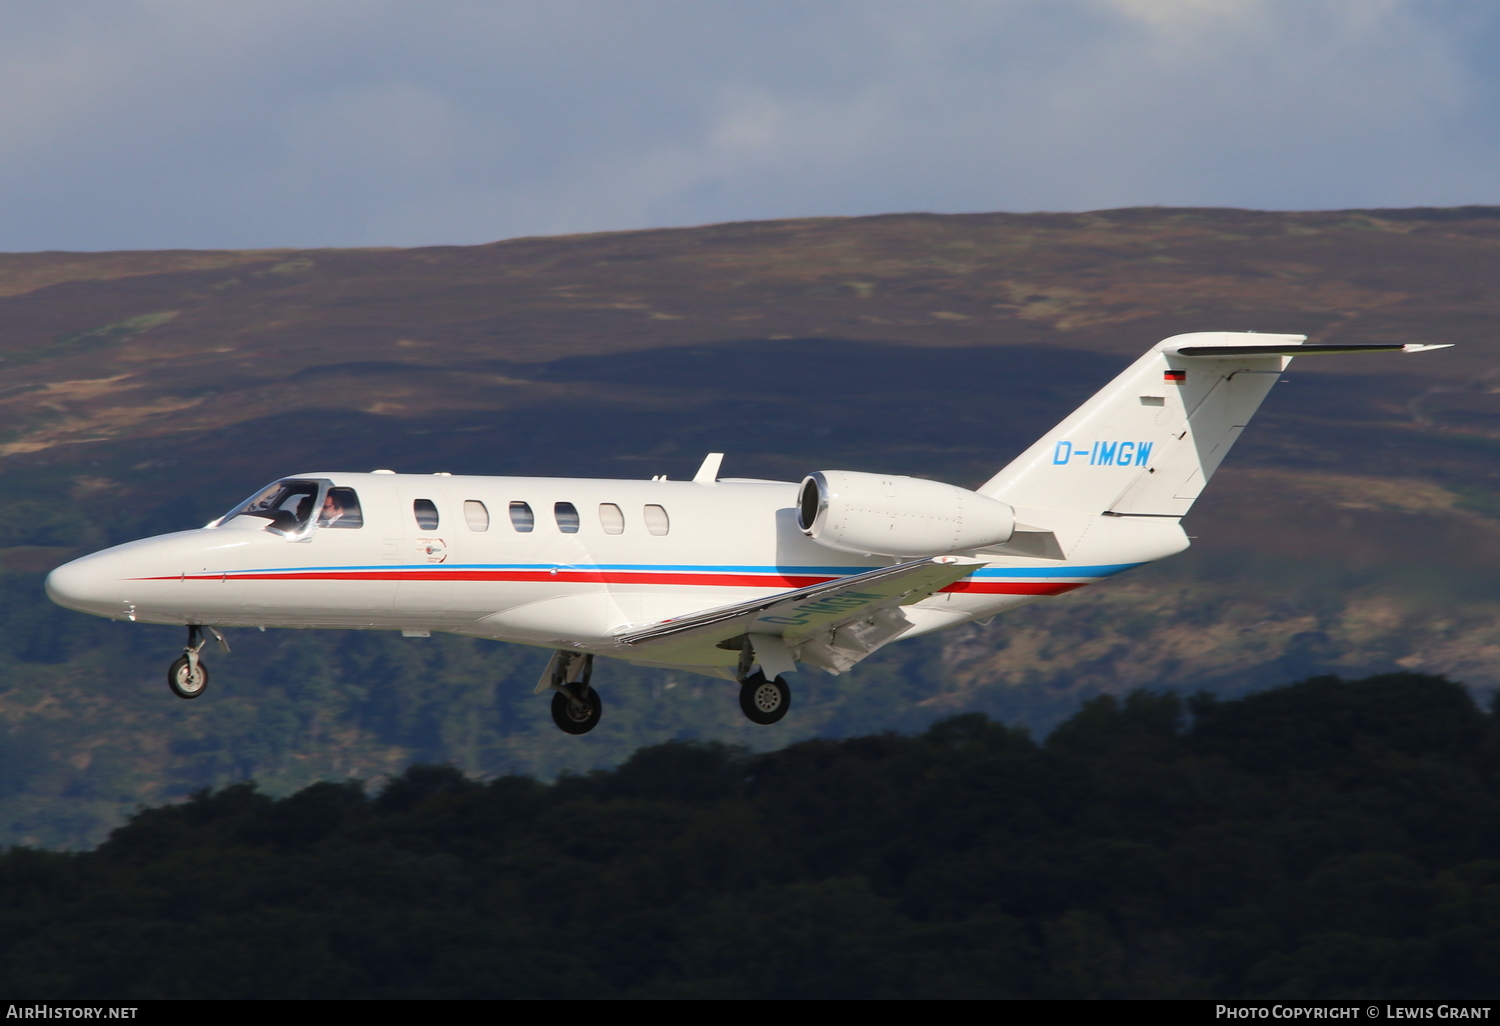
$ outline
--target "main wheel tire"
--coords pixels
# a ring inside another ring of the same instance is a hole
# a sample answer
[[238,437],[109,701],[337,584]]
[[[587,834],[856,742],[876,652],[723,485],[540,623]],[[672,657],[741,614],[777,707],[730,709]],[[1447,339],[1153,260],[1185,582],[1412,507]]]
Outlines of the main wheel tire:
[[209,678],[207,667],[200,659],[197,664],[196,673],[192,672],[187,655],[184,654],[171,664],[167,677],[168,684],[174,694],[183,699],[196,699],[206,690]]
[[[602,713],[602,704],[597,692],[591,687],[584,685],[580,692],[575,692],[572,697],[560,691],[554,692],[551,704],[551,714],[557,726],[567,734],[582,735],[592,730],[599,723]],[[575,689],[578,685],[569,685]]]
[[765,725],[776,723],[786,715],[791,705],[791,692],[789,686],[780,677],[770,680],[759,670],[744,679],[740,694],[740,703],[743,714],[754,723]]

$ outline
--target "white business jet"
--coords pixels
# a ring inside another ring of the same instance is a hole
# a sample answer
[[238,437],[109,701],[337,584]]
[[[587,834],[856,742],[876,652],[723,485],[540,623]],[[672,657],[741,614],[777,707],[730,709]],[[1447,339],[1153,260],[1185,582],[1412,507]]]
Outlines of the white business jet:
[[225,627],[385,629],[423,638],[439,631],[554,649],[536,693],[552,692],[552,715],[563,732],[584,734],[598,724],[603,704],[590,682],[596,654],[737,681],[743,713],[756,724],[776,723],[791,706],[786,676],[802,663],[840,674],[891,641],[987,618],[1014,606],[1066,592],[1182,551],[1190,544],[1179,523],[1293,356],[1447,348],[1440,345],[1316,345],[1299,335],[1212,332],[1177,335],[1158,344],[976,491],[911,477],[829,470],[795,483],[717,477],[722,455],[711,453],[691,482],[319,472],[279,479],[204,528],[134,541],[83,557],[53,570],[45,585],[53,602],[112,619],[187,626],[187,646],[167,674],[170,688],[185,700],[203,695],[209,676],[200,650]]

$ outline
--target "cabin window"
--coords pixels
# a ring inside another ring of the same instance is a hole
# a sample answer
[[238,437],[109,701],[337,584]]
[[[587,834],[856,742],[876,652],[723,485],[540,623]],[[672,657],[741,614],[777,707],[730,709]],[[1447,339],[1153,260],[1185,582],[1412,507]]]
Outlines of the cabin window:
[[356,529],[363,526],[362,513],[356,492],[352,488],[336,487],[328,491],[318,517],[317,526],[340,529]]
[[575,506],[568,502],[557,502],[554,506],[555,517],[559,530],[563,533],[578,533],[580,525],[580,516]]
[[648,531],[651,535],[664,536],[668,534],[670,529],[670,522],[667,512],[663,506],[654,504],[644,505],[643,512],[643,519]]
[[465,500],[463,507],[466,523],[471,531],[484,532],[488,530],[490,522],[488,510],[483,501],[473,500]]
[[610,503],[604,503],[599,505],[599,516],[602,528],[607,535],[618,535],[623,533],[625,523],[622,510],[618,505]]
[[416,499],[413,503],[413,511],[419,529],[426,531],[436,530],[439,525],[439,514],[435,503],[428,499]]
[[514,529],[520,533],[529,533],[533,531],[535,524],[534,514],[529,504],[523,501],[510,501],[509,506],[509,515]]

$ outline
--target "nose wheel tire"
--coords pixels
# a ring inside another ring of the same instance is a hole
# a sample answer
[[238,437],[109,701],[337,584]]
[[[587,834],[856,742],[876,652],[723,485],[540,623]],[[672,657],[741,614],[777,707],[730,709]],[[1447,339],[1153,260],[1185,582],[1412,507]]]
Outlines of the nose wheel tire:
[[555,690],[551,704],[551,714],[557,726],[566,733],[580,736],[590,731],[599,723],[602,713],[602,703],[596,691],[590,685],[567,685],[565,690]]
[[201,660],[197,661],[196,669],[191,666],[188,656],[184,654],[172,663],[167,676],[167,681],[174,694],[183,699],[193,699],[199,697],[206,689],[209,677],[207,667]]
[[740,706],[745,716],[754,723],[762,725],[774,724],[783,718],[789,710],[791,702],[790,688],[781,678],[767,679],[762,672],[756,671],[744,680],[740,693]]

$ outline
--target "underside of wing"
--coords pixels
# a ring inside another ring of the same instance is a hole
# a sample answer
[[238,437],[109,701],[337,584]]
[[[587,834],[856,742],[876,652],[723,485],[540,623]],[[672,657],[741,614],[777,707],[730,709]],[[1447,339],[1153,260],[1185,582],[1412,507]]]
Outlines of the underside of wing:
[[621,634],[615,640],[620,657],[639,662],[688,665],[731,661],[725,657],[741,648],[745,635],[767,635],[780,638],[800,661],[810,662],[838,674],[913,626],[899,607],[919,602],[973,572],[983,561],[944,556],[910,561],[747,602],[689,614]]

